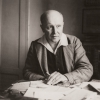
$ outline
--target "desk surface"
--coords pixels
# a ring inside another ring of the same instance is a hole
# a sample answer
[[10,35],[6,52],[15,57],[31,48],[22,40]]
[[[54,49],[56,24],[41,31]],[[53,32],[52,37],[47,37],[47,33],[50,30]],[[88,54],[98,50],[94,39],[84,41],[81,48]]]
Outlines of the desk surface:
[[[7,91],[9,90],[5,91],[5,92],[1,94],[5,97],[4,98],[0,97],[0,100],[39,100],[41,99],[35,99],[27,97],[22,96],[25,94],[18,91],[14,90]],[[91,99],[92,100],[100,100],[100,95],[96,95],[95,98]],[[77,100],[75,99],[69,99],[72,100]],[[72,94],[71,98],[73,96]],[[97,82],[98,82],[98,81],[97,80]],[[76,94],[76,96],[77,96],[77,95]],[[3,99],[1,99],[1,98],[2,98]],[[42,100],[43,100],[43,99],[42,98]],[[46,100],[47,100],[47,99],[46,98]],[[66,100],[66,99],[65,98],[65,100]],[[80,99],[79,98],[79,100],[80,100]],[[82,98],[82,100],[83,100],[83,99]],[[85,100],[85,99],[84,98],[84,100]]]

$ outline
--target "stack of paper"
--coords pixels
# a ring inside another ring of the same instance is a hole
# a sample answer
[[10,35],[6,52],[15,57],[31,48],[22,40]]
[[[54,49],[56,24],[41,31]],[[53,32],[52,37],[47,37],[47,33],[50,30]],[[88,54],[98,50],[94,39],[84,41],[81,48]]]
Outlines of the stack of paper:
[[45,84],[42,80],[38,81],[35,81],[23,82],[12,84],[14,85],[10,88],[13,89],[20,91],[26,91],[26,94],[25,92],[24,97],[28,97],[41,99],[45,99],[60,100],[58,99],[63,100],[89,100],[94,97],[95,99],[97,94],[98,93],[91,91],[88,90],[88,88],[86,91],[85,87],[89,87],[87,86],[90,85],[99,91],[100,89],[100,85],[99,85],[100,83],[98,82],[84,82],[80,84],[73,85],[69,87],[65,88],[67,87],[55,86]]
[[85,87],[91,82],[83,82],[80,87],[79,84],[78,85],[79,87],[73,86],[73,88],[69,87],[65,88],[67,87],[56,86],[48,85],[44,83],[42,82],[44,81],[31,81],[30,84],[30,86],[24,95],[24,97],[28,97],[41,99],[45,99],[60,100],[58,99],[63,100],[82,100],[86,99],[84,100],[89,100],[95,96],[96,95],[98,94],[96,92],[88,91],[90,90],[80,89]]
[[98,93],[90,91],[83,89],[78,88],[76,89],[67,95],[60,99],[63,100],[95,100],[94,97],[98,95],[96,94]]
[[46,88],[35,88],[29,87],[27,91],[24,95],[24,97],[38,98],[43,99],[47,99],[58,100],[62,98],[64,98],[62,97],[70,93],[76,89],[73,89],[67,88],[56,86],[50,86]]
[[18,83],[12,84],[12,87],[9,89],[14,90],[12,89],[20,91],[25,91],[29,88],[30,84],[30,82],[22,82]]
[[38,98],[41,99],[52,99],[57,100],[62,97],[63,97],[63,94],[56,92],[52,92],[48,91],[47,93],[47,91],[43,91],[43,89],[31,88],[29,87],[27,91],[24,95],[24,97]]
[[54,86],[56,87],[44,88],[46,89],[40,88],[33,88],[29,87],[27,91],[24,95],[24,97],[28,97],[41,99],[45,99],[60,100],[58,99],[63,100],[90,100],[91,99],[96,95],[98,94],[95,92],[89,91],[84,89],[76,88],[71,89],[60,87],[56,86],[58,87]]

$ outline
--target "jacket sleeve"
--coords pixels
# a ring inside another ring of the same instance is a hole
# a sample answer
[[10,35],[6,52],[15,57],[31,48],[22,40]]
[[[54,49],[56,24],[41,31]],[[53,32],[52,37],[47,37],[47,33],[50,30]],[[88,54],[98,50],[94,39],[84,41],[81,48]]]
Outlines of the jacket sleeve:
[[24,79],[29,80],[37,80],[45,78],[44,77],[41,70],[38,60],[36,55],[35,44],[36,43],[32,42],[28,52],[26,60],[24,69],[23,70],[23,75]]
[[65,75],[68,79],[71,84],[74,84],[86,81],[89,81],[91,77],[93,74],[93,67],[89,61],[87,57],[84,49],[82,45],[82,44],[79,39],[76,38],[74,42],[74,70],[73,71],[66,74]]

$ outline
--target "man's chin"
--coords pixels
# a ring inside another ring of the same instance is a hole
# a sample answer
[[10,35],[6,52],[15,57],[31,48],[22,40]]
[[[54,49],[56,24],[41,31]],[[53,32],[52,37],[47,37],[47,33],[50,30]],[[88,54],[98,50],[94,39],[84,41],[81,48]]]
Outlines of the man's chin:
[[58,43],[59,41],[59,39],[53,39],[52,42],[54,43]]

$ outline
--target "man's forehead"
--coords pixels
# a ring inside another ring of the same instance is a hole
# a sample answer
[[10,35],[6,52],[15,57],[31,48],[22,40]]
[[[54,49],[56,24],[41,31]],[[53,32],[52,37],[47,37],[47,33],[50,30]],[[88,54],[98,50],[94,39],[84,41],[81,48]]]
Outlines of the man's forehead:
[[42,14],[40,20],[41,18],[41,22],[42,24],[46,23],[51,20],[52,21],[57,21],[58,19],[58,22],[63,22],[63,15],[59,12],[55,10],[49,10],[47,11]]
[[54,18],[57,19],[55,18],[59,19],[63,19],[63,15],[59,12],[54,10],[50,10],[45,13],[47,18]]

